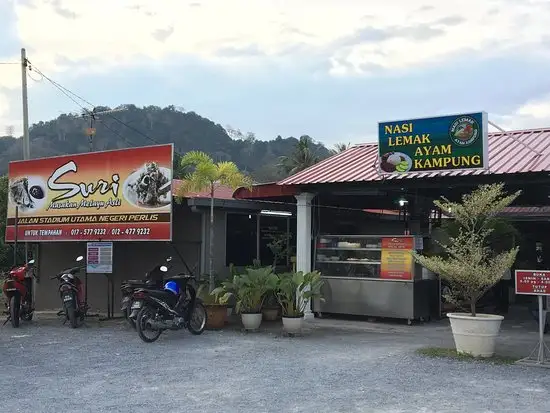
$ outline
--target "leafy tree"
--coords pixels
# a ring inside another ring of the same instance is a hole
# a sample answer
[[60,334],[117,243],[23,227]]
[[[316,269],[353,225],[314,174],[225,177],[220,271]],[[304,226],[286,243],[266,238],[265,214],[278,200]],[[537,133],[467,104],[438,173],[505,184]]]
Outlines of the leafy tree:
[[5,236],[7,213],[8,191],[8,176],[1,176],[0,179],[0,271],[4,271],[8,269],[10,265],[10,252],[11,250],[9,246],[5,244]]
[[[176,106],[161,107],[153,106],[138,107],[131,104],[118,106],[124,109],[111,114],[99,115],[95,126],[94,146],[95,150],[108,150],[147,145],[173,143],[177,152],[182,154],[193,150],[205,152],[215,159],[234,162],[241,171],[249,171],[253,177],[262,182],[273,181],[283,178],[278,167],[279,157],[291,154],[298,140],[292,137],[261,140],[250,132],[233,131],[230,127],[225,128],[193,112],[186,111]],[[85,130],[89,125],[87,119],[76,114],[63,114],[53,120],[37,122],[30,127],[30,135],[33,157],[38,158],[67,154],[86,153],[89,149]],[[0,175],[7,172],[7,166],[10,161],[21,160],[23,156],[21,140],[13,137],[0,137]],[[328,149],[321,144],[315,143],[310,147],[321,159],[329,155]],[[95,107],[96,111],[104,111],[111,108],[102,105]],[[181,176],[180,171],[176,167],[175,176]]]
[[216,186],[226,186],[236,190],[237,188],[242,187],[251,188],[253,182],[251,178],[241,172],[235,163],[226,161],[216,162],[206,153],[198,151],[192,151],[185,154],[181,160],[181,167],[188,172],[184,175],[182,187],[181,185],[179,196],[184,197],[187,193],[208,190],[210,197],[210,226],[209,249],[209,287],[210,293],[215,287],[215,280],[213,270],[214,230],[214,198]]
[[483,295],[501,279],[503,275],[514,263],[518,252],[518,247],[492,249],[491,244],[493,231],[498,227],[498,215],[519,196],[520,191],[513,194],[507,194],[504,190],[504,184],[482,185],[471,193],[463,196],[461,203],[452,202],[445,198],[439,201],[434,201],[435,205],[454,219],[458,225],[458,234],[450,236],[448,243],[440,243],[444,253],[433,256],[414,254],[416,261],[426,268],[439,275],[449,283],[451,292],[450,296],[446,298],[453,302],[459,302],[464,299],[469,302],[471,315],[476,317],[476,303]]
[[344,144],[346,143],[336,143],[334,149],[331,150],[331,154],[333,155],[344,152],[345,151],[351,147],[351,145],[350,143]]
[[293,175],[315,164],[321,160],[321,156],[315,149],[313,139],[306,135],[302,135],[292,151],[289,155],[280,157],[279,167],[288,175]]

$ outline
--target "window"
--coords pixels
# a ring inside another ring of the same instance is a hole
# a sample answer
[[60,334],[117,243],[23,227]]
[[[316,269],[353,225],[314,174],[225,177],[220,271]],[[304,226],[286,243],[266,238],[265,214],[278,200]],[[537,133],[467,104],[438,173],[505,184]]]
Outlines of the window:
[[[290,249],[295,243],[295,237],[293,237],[293,230],[295,227],[295,220],[285,217],[260,216],[260,257],[262,265],[274,265],[274,256],[269,244],[278,241],[282,249],[284,249],[285,241],[289,236]],[[277,265],[282,266],[287,266],[287,258],[285,253],[283,258],[283,256],[278,257]],[[290,228],[290,233],[286,233]]]
[[256,259],[257,223],[257,215],[253,214],[248,214],[228,213],[226,225],[226,265],[245,266],[253,264],[253,260]]

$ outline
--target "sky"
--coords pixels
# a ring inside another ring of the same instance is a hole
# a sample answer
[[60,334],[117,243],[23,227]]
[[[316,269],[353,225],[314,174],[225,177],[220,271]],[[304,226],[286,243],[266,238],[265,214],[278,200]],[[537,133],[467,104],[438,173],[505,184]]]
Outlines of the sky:
[[[253,132],[261,139],[307,134],[329,146],[338,143],[358,143],[376,140],[377,122],[486,110],[490,120],[507,130],[550,126],[550,0],[161,0],[0,0],[0,64],[0,82],[0,136],[12,125],[17,136],[22,132],[21,75],[18,63],[21,48],[25,46],[31,66],[94,105],[115,107],[121,104],[175,106],[194,111],[222,125]],[[33,69],[28,73],[30,122],[53,119],[62,113],[81,111],[79,107]]]

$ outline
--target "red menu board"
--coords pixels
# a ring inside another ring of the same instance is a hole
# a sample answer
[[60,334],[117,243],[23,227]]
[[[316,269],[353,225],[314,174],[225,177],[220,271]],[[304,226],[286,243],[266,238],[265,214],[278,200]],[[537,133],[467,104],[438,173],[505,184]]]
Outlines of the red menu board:
[[414,263],[412,252],[414,248],[414,237],[388,237],[382,239],[381,265],[380,276],[381,279],[407,280],[412,280]]
[[524,270],[515,270],[515,290],[516,294],[531,295],[539,295],[550,296],[550,271]]

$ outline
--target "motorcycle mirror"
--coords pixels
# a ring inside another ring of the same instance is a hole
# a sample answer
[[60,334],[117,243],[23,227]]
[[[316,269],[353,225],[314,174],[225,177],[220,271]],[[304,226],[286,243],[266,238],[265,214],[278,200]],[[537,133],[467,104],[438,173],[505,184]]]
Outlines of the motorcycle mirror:
[[165,266],[161,266],[160,269],[160,271],[165,272],[169,271],[167,270],[169,269]]
[[170,262],[172,259],[172,257],[169,257],[165,260],[168,262]]
[[83,260],[85,258],[83,256],[79,256],[76,258],[76,262],[79,262]]
[[28,263],[29,265],[33,265],[35,262],[34,258],[33,260],[32,258]]

